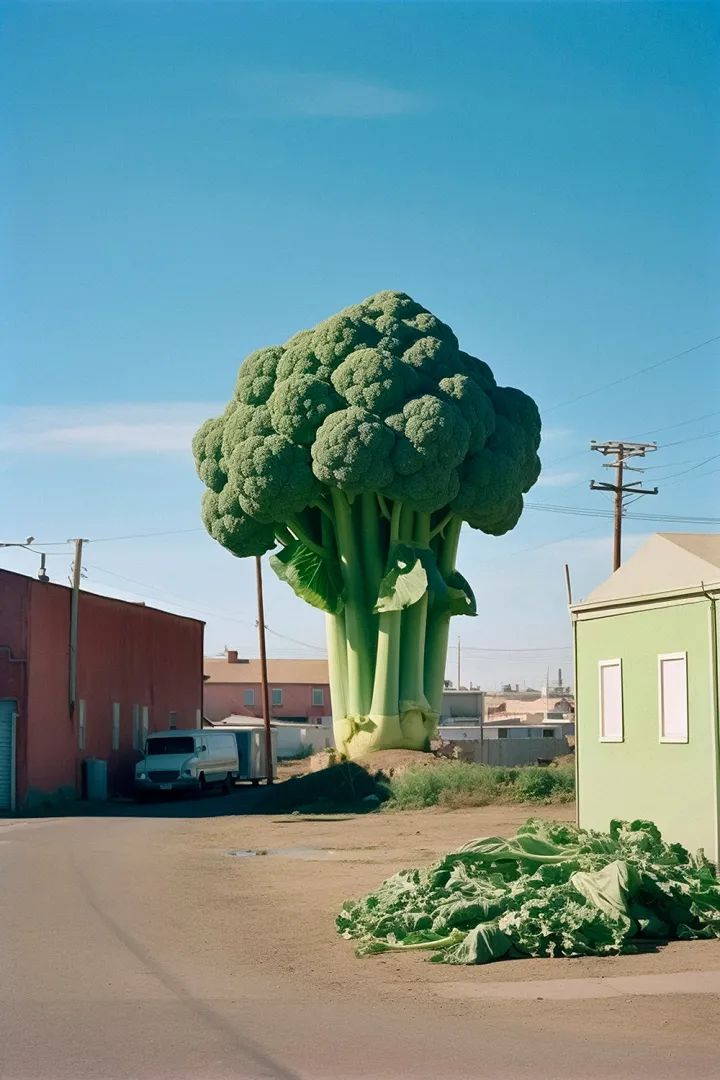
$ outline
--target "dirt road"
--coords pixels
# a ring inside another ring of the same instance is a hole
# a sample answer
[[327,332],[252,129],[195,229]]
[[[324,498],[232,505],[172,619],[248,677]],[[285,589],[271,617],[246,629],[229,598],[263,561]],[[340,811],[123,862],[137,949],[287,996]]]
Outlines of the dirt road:
[[[342,901],[372,888],[402,865],[421,864],[475,836],[512,831],[528,814],[524,808],[488,808],[450,813],[378,814],[355,818],[233,816],[238,800],[210,800],[195,817],[182,818],[183,806],[150,809],[144,816],[66,819],[0,825],[0,1003],[3,1037],[0,1041],[1,1080],[220,1080],[271,1077],[299,1080],[427,1080],[440,1076],[453,1080],[605,1080],[658,1077],[716,1077],[719,1045],[720,942],[677,944],[652,955],[591,961],[521,961],[470,969],[428,964],[419,956],[354,958],[352,945],[334,935],[332,919]],[[286,853],[230,857],[234,850],[278,850]],[[568,808],[555,807],[552,816],[568,817]]]

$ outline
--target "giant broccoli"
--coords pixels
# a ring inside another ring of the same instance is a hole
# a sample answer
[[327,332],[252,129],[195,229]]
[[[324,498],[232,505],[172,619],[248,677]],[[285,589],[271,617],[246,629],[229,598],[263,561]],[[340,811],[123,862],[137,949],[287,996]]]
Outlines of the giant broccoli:
[[436,730],[441,702],[451,615],[477,613],[472,588],[454,566],[462,523],[496,536],[513,529],[523,510],[523,496],[539,477],[540,416],[533,400],[517,389],[498,387],[488,365],[461,350],[452,330],[403,292],[381,292],[278,345],[254,352],[241,365],[234,395],[221,417],[207,421],[192,440],[197,470],[206,487],[201,516],[210,534],[237,557],[260,555],[280,546],[269,562],[302,599],[326,612],[333,721],[338,748],[350,757],[383,748],[426,749]]

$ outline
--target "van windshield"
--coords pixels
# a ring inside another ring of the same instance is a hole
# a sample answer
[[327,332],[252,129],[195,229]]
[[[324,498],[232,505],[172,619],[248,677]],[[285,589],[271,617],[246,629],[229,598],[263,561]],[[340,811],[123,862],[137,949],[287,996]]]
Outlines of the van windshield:
[[177,736],[179,737],[169,737],[153,738],[148,740],[146,746],[146,756],[159,755],[169,755],[192,754],[194,751],[194,740],[192,736],[186,737]]

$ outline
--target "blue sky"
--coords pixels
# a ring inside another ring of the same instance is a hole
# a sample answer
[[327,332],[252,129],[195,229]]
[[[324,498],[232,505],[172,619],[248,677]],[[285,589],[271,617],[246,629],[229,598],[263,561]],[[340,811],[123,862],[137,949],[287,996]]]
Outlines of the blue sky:
[[[645,479],[663,478],[660,495],[633,508],[646,513],[720,518],[719,341],[612,388],[581,395],[718,335],[718,6],[690,3],[265,3],[5,3],[1,18],[2,345],[5,375],[0,410],[2,539],[166,535],[91,544],[86,553],[87,586],[206,617],[208,648],[255,653],[252,567],[232,559],[197,530],[200,489],[187,448],[194,427],[228,398],[242,357],[382,288],[404,289],[454,327],[464,348],[489,361],[501,383],[519,385],[537,399],[545,421],[544,475],[528,501],[581,509],[607,507],[606,497],[586,489],[602,471],[589,439],[650,437],[662,444]],[[579,596],[606,576],[611,563],[609,521],[529,508],[515,532],[499,540],[472,533],[462,541],[461,566],[478,593],[481,617],[457,622],[466,658],[463,680],[532,682],[569,655],[562,564],[569,562]],[[322,620],[268,576],[268,625],[276,631],[323,649]],[[717,526],[627,520],[628,551],[654,529],[715,531]],[[0,565],[35,572],[35,555],[5,550]],[[55,546],[50,575],[64,581],[69,559]],[[272,655],[298,654],[296,644],[271,634]]]

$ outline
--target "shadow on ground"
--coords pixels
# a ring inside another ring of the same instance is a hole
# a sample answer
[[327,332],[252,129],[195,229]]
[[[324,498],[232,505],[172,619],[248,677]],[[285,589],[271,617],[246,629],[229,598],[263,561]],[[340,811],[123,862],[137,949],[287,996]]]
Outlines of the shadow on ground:
[[104,803],[78,802],[61,806],[39,808],[31,815],[23,814],[18,816],[49,817],[88,816],[95,817],[149,817],[200,818],[257,814],[315,814],[330,815],[367,813],[375,811],[391,796],[385,777],[371,775],[357,763],[347,762],[267,786],[238,785],[230,795],[212,793],[202,796],[154,798],[148,802],[136,803],[131,800],[114,799]]

